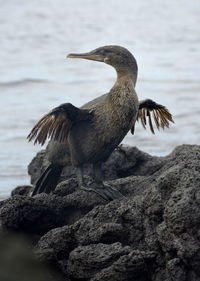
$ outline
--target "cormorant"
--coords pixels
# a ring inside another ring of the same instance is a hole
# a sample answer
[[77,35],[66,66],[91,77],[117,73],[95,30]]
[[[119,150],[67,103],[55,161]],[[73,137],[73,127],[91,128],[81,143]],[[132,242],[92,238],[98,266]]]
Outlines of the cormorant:
[[[156,103],[149,99],[139,102],[135,89],[138,70],[137,63],[133,55],[126,48],[111,45],[98,48],[88,53],[76,54],[69,54],[67,58],[79,58],[103,62],[114,67],[117,73],[117,80],[109,92],[91,101],[80,108],[78,108],[69,103],[63,104],[55,108],[41,119],[34,127],[28,137],[29,141],[35,139],[35,143],[44,144],[47,138],[51,139],[47,149],[48,158],[51,163],[38,180],[35,186],[32,196],[39,193],[44,192],[48,193],[54,190],[61,174],[63,167],[71,162],[73,166],[77,167],[77,177],[81,188],[87,190],[96,192],[106,199],[110,200],[122,197],[121,193],[103,182],[102,165],[127,134],[130,129],[133,134],[136,120],[140,119],[144,127],[146,126],[146,117],[148,116],[150,129],[154,134],[150,111],[152,111],[156,126],[164,128],[169,126],[169,121],[173,122],[172,116],[165,107]],[[83,167],[85,163],[93,164],[93,177],[94,183],[89,186],[85,184],[83,173]]]

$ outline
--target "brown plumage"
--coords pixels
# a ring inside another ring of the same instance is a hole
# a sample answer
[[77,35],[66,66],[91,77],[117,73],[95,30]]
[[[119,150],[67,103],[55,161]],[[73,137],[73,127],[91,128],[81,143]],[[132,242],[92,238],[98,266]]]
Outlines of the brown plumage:
[[[55,141],[62,142],[67,141],[68,134],[70,129],[72,125],[81,120],[91,120],[93,115],[91,110],[80,110],[74,106],[68,103],[69,104],[63,104],[42,117],[33,128],[27,138],[31,141],[35,138],[34,144],[40,143],[39,144],[43,145],[48,138]],[[152,116],[158,131],[161,127],[164,131],[165,127],[169,128],[170,122],[174,123],[172,116],[168,109],[162,105],[159,104],[149,99],[148,100],[140,101],[139,104],[139,110],[137,118],[137,121],[141,121],[142,124],[145,130],[147,125],[147,119],[152,133],[155,134],[152,120]],[[133,135],[134,131],[134,127],[132,127],[131,132]],[[71,114],[71,119],[68,115],[68,112],[75,114]]]
[[68,134],[73,124],[78,123],[76,122],[90,120],[93,118],[92,110],[80,109],[76,107],[69,103],[65,103],[54,109],[40,119],[33,128],[27,138],[31,141],[35,138],[34,144],[38,143],[43,145],[48,137],[52,140],[56,140],[60,142],[64,142],[67,141]]
[[[147,123],[147,116],[150,129],[153,134],[155,134],[154,128],[153,126],[151,113],[152,111],[153,119],[158,130],[159,130],[161,127],[164,131],[165,127],[169,128],[170,122],[175,123],[171,114],[165,106],[158,104],[155,102],[149,99],[142,101],[140,101],[139,108],[138,116],[137,117],[137,121],[141,121],[142,125],[143,125],[144,129],[146,129]],[[131,133],[133,133],[134,132],[134,128],[131,128]]]
[[[68,58],[80,58],[93,60],[103,62],[114,67],[117,73],[117,79],[110,92],[90,102],[79,108],[67,103],[60,106],[54,109],[43,117],[34,127],[28,137],[29,141],[35,139],[35,143],[44,144],[47,138],[51,139],[47,149],[47,154],[51,164],[37,181],[33,194],[44,192],[49,192],[54,189],[64,166],[71,162],[77,169],[77,175],[80,187],[86,190],[94,191],[107,200],[111,200],[123,196],[118,191],[103,183],[102,163],[105,162],[112,152],[121,142],[130,129],[133,134],[136,119],[140,120],[145,129],[147,124],[147,118],[151,131],[154,132],[151,116],[151,110],[157,128],[164,128],[169,126],[169,121],[173,122],[171,115],[166,108],[150,100],[139,102],[135,90],[135,86],[137,78],[137,64],[135,59],[131,53],[123,47],[115,46],[105,46],[85,54],[70,54]],[[88,187],[83,176],[83,165],[87,163],[93,165],[93,177],[94,183]]]

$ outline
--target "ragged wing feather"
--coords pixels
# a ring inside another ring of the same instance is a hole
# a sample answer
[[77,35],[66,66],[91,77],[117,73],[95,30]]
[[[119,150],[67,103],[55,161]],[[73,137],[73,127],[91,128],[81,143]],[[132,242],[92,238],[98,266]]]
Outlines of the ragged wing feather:
[[61,142],[66,142],[68,135],[70,129],[73,124],[82,120],[91,120],[92,116],[93,116],[93,112],[85,109],[80,109],[76,107],[69,103],[60,105],[47,114],[42,117],[36,124],[31,131],[27,138],[31,142],[34,138],[34,144],[38,143],[43,145],[48,138]]
[[[148,117],[148,122],[150,129],[153,134],[155,134],[155,133],[152,120],[152,115],[153,115],[153,119],[158,130],[161,128],[164,130],[166,127],[169,128],[170,122],[175,123],[171,114],[165,106],[158,104],[155,102],[149,99],[147,99],[143,101],[140,101],[139,106],[139,110],[138,114],[137,121],[141,121],[141,122],[145,130],[147,126],[147,119]],[[131,132],[134,133],[133,128],[131,128]]]

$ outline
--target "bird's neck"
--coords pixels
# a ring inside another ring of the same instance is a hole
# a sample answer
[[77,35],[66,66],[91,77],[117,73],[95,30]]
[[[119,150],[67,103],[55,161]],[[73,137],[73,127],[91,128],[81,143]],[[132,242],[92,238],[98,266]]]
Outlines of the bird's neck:
[[137,79],[137,71],[135,69],[127,68],[115,68],[117,73],[117,79],[115,83],[115,85],[121,85],[119,84],[123,85],[124,83],[126,84],[127,82],[132,83],[133,83],[134,87],[135,87]]
[[120,71],[117,71],[117,79],[115,83],[109,93],[109,99],[113,107],[115,104],[118,108],[119,104],[126,107],[129,106],[130,101],[134,100],[137,104],[138,97],[137,99],[137,95],[135,91],[135,86],[137,78],[137,72],[132,71],[125,69],[122,72],[121,68]]
[[129,72],[125,72],[119,71],[121,72],[117,72],[117,79],[115,83],[109,93],[107,98],[108,104],[107,108],[109,112],[108,117],[109,115],[109,125],[115,124],[112,127],[122,128],[120,129],[125,135],[128,131],[132,123],[136,118],[138,110],[138,99],[137,95],[135,91],[135,86],[137,77],[137,73],[132,72],[128,71]]
[[117,79],[113,87],[112,86],[112,90],[120,90],[120,88],[124,90],[127,86],[130,89],[134,90],[136,84],[137,78],[137,72],[124,70],[120,69],[120,71],[119,72],[116,68],[117,74]]

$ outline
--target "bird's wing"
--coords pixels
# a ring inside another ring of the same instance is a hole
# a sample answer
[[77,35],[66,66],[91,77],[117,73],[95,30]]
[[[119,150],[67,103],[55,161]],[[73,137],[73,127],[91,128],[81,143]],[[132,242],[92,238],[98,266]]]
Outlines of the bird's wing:
[[108,96],[108,93],[104,94],[92,100],[85,104],[80,108],[85,109],[94,109],[98,106],[99,106],[104,103],[105,103],[106,100]]
[[[158,130],[161,128],[164,130],[167,126],[168,129],[170,122],[174,123],[174,121],[171,114],[165,106],[158,104],[150,99],[146,99],[139,102],[139,110],[137,120],[138,121],[140,120],[145,130],[148,122],[149,124],[150,129],[153,134],[155,134],[152,121],[152,117],[153,115],[153,119]],[[131,133],[134,133],[134,124],[133,127],[131,129]]]
[[68,133],[73,124],[85,120],[91,120],[93,116],[93,111],[85,109],[80,109],[76,107],[69,103],[65,103],[55,108],[47,114],[42,117],[36,124],[28,136],[28,140],[31,141],[34,139],[34,144],[38,143],[42,145],[44,144],[47,138],[49,138],[52,140],[56,140],[62,142],[67,141]]

